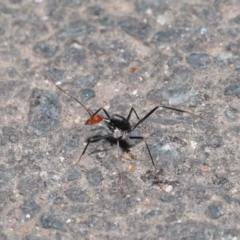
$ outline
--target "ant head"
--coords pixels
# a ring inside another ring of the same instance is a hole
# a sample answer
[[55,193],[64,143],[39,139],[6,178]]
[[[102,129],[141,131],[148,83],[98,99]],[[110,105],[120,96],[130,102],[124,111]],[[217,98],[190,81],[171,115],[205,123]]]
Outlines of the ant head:
[[87,120],[86,120],[85,124],[88,125],[92,125],[100,123],[103,119],[104,118],[100,115],[95,115],[91,117]]

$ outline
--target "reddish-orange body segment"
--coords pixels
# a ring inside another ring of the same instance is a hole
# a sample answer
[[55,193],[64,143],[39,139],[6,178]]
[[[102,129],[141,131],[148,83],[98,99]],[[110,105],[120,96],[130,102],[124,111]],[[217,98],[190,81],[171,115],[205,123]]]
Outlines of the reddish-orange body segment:
[[87,124],[91,125],[100,123],[103,119],[104,118],[100,115],[96,115],[92,117],[87,120],[86,120],[85,124]]

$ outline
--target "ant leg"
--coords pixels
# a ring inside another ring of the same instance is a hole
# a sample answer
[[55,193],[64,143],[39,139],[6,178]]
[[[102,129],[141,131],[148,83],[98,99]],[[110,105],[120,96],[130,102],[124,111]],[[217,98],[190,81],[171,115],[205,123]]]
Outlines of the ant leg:
[[171,107],[160,105],[159,107],[167,109],[176,111],[184,113],[190,114],[196,117],[203,119],[205,119],[205,118],[201,116],[186,110],[179,109],[177,108]]
[[96,136],[90,137],[87,141],[87,143],[82,153],[79,158],[79,159],[76,163],[72,164],[72,166],[77,165],[80,161],[82,157],[85,153],[90,143],[96,142],[100,140],[108,138],[112,136],[112,134],[108,134],[110,135],[100,136]]
[[119,181],[120,183],[119,182],[120,186],[120,190],[122,194],[123,192],[123,183],[122,185],[123,181],[123,171],[121,158],[120,155],[120,139],[121,138],[117,139],[118,156],[118,160],[121,161],[120,166],[121,166],[120,168],[120,172]]
[[155,172],[159,171],[158,170],[155,162],[153,158],[148,145],[147,142],[143,136],[129,136],[130,139],[140,139],[144,140],[147,150],[151,159],[153,165],[155,169]]
[[98,112],[102,110],[103,112],[104,110],[104,112],[109,119],[110,117],[110,116],[107,111],[103,108],[99,108],[96,112],[91,115],[91,117],[94,117]]
[[[149,147],[145,138],[141,136],[129,136],[130,139],[143,139],[148,152],[153,165],[155,170],[155,175],[157,178],[158,183],[160,184],[160,180],[158,174],[158,169],[156,164],[154,160],[150,151]],[[156,107],[149,112],[146,116],[141,119],[139,117],[135,109],[133,108],[131,108],[131,109],[128,116],[128,120],[130,119],[132,112],[134,112],[139,121],[134,127],[131,131],[132,131],[142,122],[152,114],[158,107],[158,106]]]
[[129,115],[130,118],[132,112],[134,112],[137,117],[139,120],[140,121],[136,123],[132,129],[131,127],[131,131],[132,131],[140,124],[145,120],[155,111],[159,108],[158,106],[153,109],[145,116],[141,119],[139,118],[134,108],[131,109]]

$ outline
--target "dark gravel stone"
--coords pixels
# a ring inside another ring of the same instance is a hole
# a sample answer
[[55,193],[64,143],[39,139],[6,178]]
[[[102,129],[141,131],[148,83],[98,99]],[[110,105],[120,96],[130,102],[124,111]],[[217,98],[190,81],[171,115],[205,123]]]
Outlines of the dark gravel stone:
[[23,1],[21,0],[10,0],[10,3],[13,4],[19,4]]
[[101,218],[96,215],[90,215],[88,219],[88,226],[90,227],[94,227],[100,222]]
[[36,182],[29,178],[25,178],[21,179],[17,186],[17,188],[20,194],[26,197],[32,197],[38,193],[39,191],[39,187],[37,183],[38,182]]
[[172,215],[169,216],[165,218],[165,220],[167,223],[171,223],[175,221],[177,221],[177,216],[172,214]]
[[219,185],[223,187],[228,190],[230,190],[233,186],[233,185],[228,179],[226,176],[216,175],[212,178],[212,180],[214,184]]
[[44,41],[40,41],[42,42],[37,42],[33,48],[34,52],[40,55],[45,58],[50,58],[54,56],[57,52],[59,49],[59,47],[58,46],[49,44]]
[[18,13],[18,9],[10,8],[11,7],[7,7],[3,6],[5,7],[0,8],[0,11],[4,13],[5,14],[16,15]]
[[7,126],[3,127],[2,130],[3,136],[7,137],[5,138],[7,139],[11,142],[14,143],[18,142],[19,138],[19,133],[15,128]]
[[224,60],[217,58],[216,57],[215,61],[214,61],[217,66],[221,68],[226,66],[226,62]]
[[81,178],[81,175],[76,169],[72,168],[68,171],[68,175],[67,180],[70,181],[76,180]]
[[225,109],[224,113],[227,119],[231,121],[236,121],[237,120],[237,116],[238,110],[234,108],[230,108],[226,110]]
[[186,194],[191,201],[197,201],[197,203],[202,202],[208,201],[207,200],[211,197],[209,192],[208,192],[204,186],[200,185],[196,185],[198,184],[190,186],[186,189]]
[[90,185],[94,186],[98,186],[103,180],[103,177],[101,172],[97,167],[92,169],[91,169],[86,172],[87,179]]
[[212,219],[217,219],[224,215],[224,212],[222,208],[221,204],[217,204],[219,203],[215,204],[212,204],[208,207],[208,211],[207,212],[208,216]]
[[157,143],[149,145],[150,151],[152,155],[152,156],[156,163],[159,169],[160,168],[167,168],[167,166],[172,165],[179,164],[180,160],[181,162],[182,155],[180,149],[171,144],[166,143],[166,144],[159,142],[157,142]]
[[145,219],[143,220],[147,220],[153,217],[157,216],[162,215],[162,211],[158,210],[153,210],[149,211],[149,212],[145,214],[143,218]]
[[238,236],[239,238],[240,231],[236,229],[227,229],[223,231],[223,239],[228,239],[235,240],[233,239],[237,240]]
[[13,67],[7,67],[6,70],[7,75],[11,78],[12,78],[16,77],[17,73],[17,70]]
[[93,27],[87,22],[82,20],[79,20],[71,22],[66,25],[60,30],[55,34],[56,39],[58,40],[62,39],[71,38],[82,37],[88,35],[93,29]]
[[44,90],[34,89],[31,96],[30,103],[30,110],[29,114],[30,116],[29,120],[29,124],[27,128],[28,133],[30,134],[35,133],[33,134],[41,135],[55,128],[56,128],[59,123],[59,112],[60,106],[59,101],[56,95],[48,91]]
[[161,195],[160,199],[162,202],[166,202],[169,203],[174,201],[175,197],[172,195],[167,194],[162,196]]
[[46,75],[48,75],[53,79],[56,81],[62,80],[64,78],[65,70],[60,69],[52,67],[47,71]]
[[106,230],[107,231],[116,230],[119,226],[120,225],[116,222],[107,222],[106,227],[105,231]]
[[84,49],[80,49],[73,47],[67,47],[65,51],[64,58],[64,62],[66,62],[70,64],[71,64],[75,63],[79,65],[80,64],[86,59],[86,54]]
[[217,135],[212,135],[214,136],[210,136],[209,141],[209,146],[213,148],[218,148],[222,146],[223,145],[223,141],[221,136]]
[[104,11],[104,9],[103,9],[99,6],[91,6],[87,8],[86,13],[90,15],[96,16],[100,16]]
[[233,22],[237,24],[240,24],[240,15],[239,15],[231,20],[233,21]]
[[3,146],[7,144],[7,137],[0,133],[0,146]]
[[83,228],[79,228],[79,232],[81,236],[86,236],[88,232],[88,230]]
[[189,55],[186,59],[189,64],[195,69],[201,70],[207,68],[207,67],[210,63],[211,62],[210,58],[208,54],[200,53],[193,53]]
[[236,84],[232,84],[226,88],[224,92],[224,95],[230,95],[240,97],[240,85]]
[[22,83],[17,81],[1,81],[0,84],[0,99],[7,99],[7,100],[13,96],[13,93],[15,89],[17,89],[22,86]]
[[5,33],[5,29],[1,27],[0,28],[0,36],[4,34]]
[[87,196],[86,192],[81,190],[80,188],[74,187],[75,188],[70,188],[65,191],[64,192],[64,193],[68,199],[69,198],[71,201],[76,202],[87,202],[89,201],[89,197]]
[[195,107],[199,101],[198,90],[199,89],[193,88],[188,84],[180,84],[174,83],[173,85],[172,83],[166,85],[160,89],[154,89],[149,91],[147,95],[147,98],[151,101],[158,103],[162,101],[163,100],[167,100],[170,105],[179,105],[183,103],[184,103],[189,106]]
[[164,43],[172,41],[176,39],[181,33],[181,31],[177,31],[173,29],[167,29],[169,30],[161,31],[160,31],[155,34],[152,39],[152,42],[157,43]]
[[171,57],[168,61],[168,64],[170,67],[177,64],[181,64],[179,63],[182,62],[183,58],[180,56],[175,56]]
[[0,233],[0,239],[3,240],[8,240],[7,236],[3,233]]
[[60,221],[51,216],[52,215],[46,214],[44,214],[42,215],[40,220],[43,228],[51,229],[50,228],[56,229],[61,231],[65,231],[64,228],[63,223]]
[[145,12],[149,9],[153,10],[152,11],[154,16],[162,15],[168,8],[169,10],[169,6],[167,1],[161,1],[150,0],[146,1],[138,1],[134,4],[136,4],[136,10],[142,14],[140,15],[145,14],[147,13]]
[[84,76],[78,77],[77,76],[75,82],[74,80],[74,85],[78,88],[91,88],[95,86],[102,75],[104,71],[104,66],[102,65],[96,65],[93,74],[91,75]]
[[183,82],[190,78],[193,74],[193,72],[186,67],[184,66],[176,66],[178,67],[174,67],[173,70],[173,77],[176,81]]
[[37,205],[35,201],[31,199],[30,199],[26,201],[23,201],[25,202],[21,205],[20,206],[20,207],[22,210],[24,214],[30,214],[32,218],[32,216],[33,216],[40,211],[41,207],[38,205]]
[[150,25],[147,24],[139,21],[136,19],[131,17],[127,17],[127,18],[120,20],[118,24],[119,24],[122,30],[131,36],[137,39],[138,39],[142,40],[147,38],[150,31]]
[[10,181],[13,177],[13,174],[11,170],[4,168],[0,168],[0,189],[4,188]]
[[95,97],[95,91],[91,89],[81,89],[80,92],[80,94],[82,101],[86,101],[94,97]]

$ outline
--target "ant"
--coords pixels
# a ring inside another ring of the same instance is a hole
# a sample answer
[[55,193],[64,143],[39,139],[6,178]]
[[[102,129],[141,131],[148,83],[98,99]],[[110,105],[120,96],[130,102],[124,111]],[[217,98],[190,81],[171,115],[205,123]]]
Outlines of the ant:
[[[120,141],[130,139],[140,139],[144,141],[151,160],[153,165],[155,169],[155,175],[157,178],[158,185],[160,181],[158,177],[158,169],[156,164],[153,158],[148,145],[146,141],[143,136],[131,136],[130,133],[134,131],[140,124],[155,112],[159,108],[163,108],[178,111],[183,113],[187,113],[199,118],[204,119],[206,118],[188,111],[172,107],[160,105],[155,107],[150,111],[142,118],[139,117],[136,111],[132,106],[127,117],[126,118],[117,114],[113,114],[111,117],[105,108],[100,108],[94,112],[87,108],[84,104],[57,85],[53,79],[49,76],[52,83],[61,91],[73,99],[77,102],[86,110],[90,117],[85,122],[86,125],[94,125],[103,122],[108,130],[108,134],[101,136],[93,136],[87,139],[86,145],[81,154],[77,162],[72,165],[78,164],[85,153],[90,143],[96,142],[101,140],[114,138],[112,139],[116,140],[118,151],[118,158],[120,159],[119,151],[120,147]],[[133,113],[135,114],[138,120],[136,124],[132,126],[130,123],[130,119]],[[122,190],[122,170],[120,173],[120,185]],[[106,115],[104,117],[98,113],[101,111]]]

